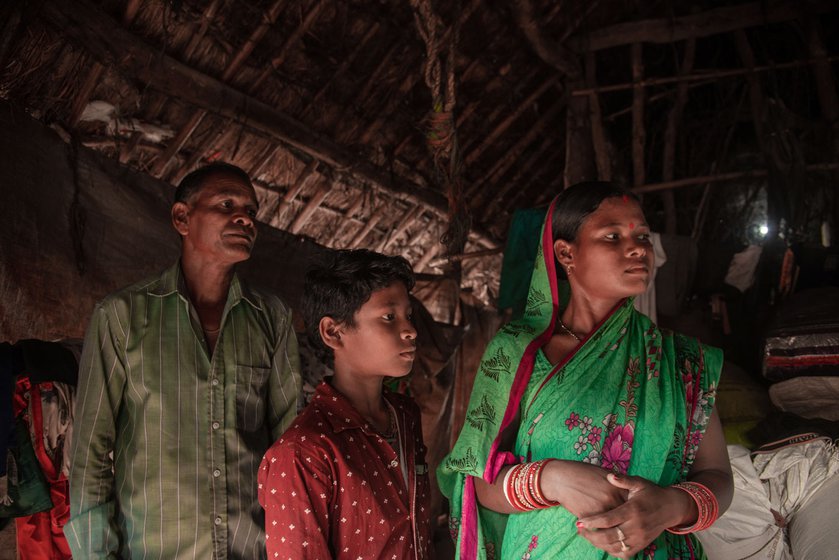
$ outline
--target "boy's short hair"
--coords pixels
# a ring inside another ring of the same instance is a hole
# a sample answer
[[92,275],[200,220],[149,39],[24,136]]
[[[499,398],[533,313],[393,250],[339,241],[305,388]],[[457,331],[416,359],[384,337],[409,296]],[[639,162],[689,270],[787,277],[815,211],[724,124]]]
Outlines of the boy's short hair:
[[354,327],[354,315],[370,298],[373,292],[386,287],[397,281],[402,282],[410,293],[415,281],[411,265],[406,259],[400,256],[389,256],[365,249],[335,251],[328,260],[313,267],[306,273],[302,307],[303,315],[307,336],[317,355],[325,363],[332,366],[334,359],[333,352],[322,340],[319,331],[319,325],[322,317],[330,317],[336,321]]

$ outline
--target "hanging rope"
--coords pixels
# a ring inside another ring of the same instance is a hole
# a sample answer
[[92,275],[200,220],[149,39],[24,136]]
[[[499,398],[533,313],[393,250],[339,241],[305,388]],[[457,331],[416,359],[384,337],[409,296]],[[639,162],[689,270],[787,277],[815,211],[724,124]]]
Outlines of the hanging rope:
[[456,102],[455,52],[459,31],[456,24],[447,48],[442,39],[444,26],[440,18],[434,11],[430,0],[410,0],[417,29],[426,46],[426,53],[423,75],[432,97],[432,107],[424,123],[426,130],[426,142],[433,160],[435,175],[446,193],[448,201],[448,227],[441,240],[446,245],[449,255],[463,252],[471,225],[468,207],[464,202],[460,159],[454,117]]

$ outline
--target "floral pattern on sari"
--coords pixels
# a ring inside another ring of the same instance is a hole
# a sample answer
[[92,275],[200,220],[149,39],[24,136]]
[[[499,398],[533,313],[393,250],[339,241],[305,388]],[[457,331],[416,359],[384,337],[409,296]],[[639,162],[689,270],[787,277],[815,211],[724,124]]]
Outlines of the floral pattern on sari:
[[[601,422],[603,428],[593,425],[592,417],[586,416],[581,418],[579,413],[572,411],[564,422],[569,431],[579,430],[580,434],[574,444],[574,449],[583,462],[599,466],[618,474],[626,474],[630,465],[635,428],[635,418],[637,414],[637,406],[635,402],[635,390],[641,385],[636,379],[640,372],[640,358],[634,357],[629,360],[626,371],[626,384],[627,398],[618,403],[624,410],[625,419],[623,424],[619,423],[617,415],[611,413],[606,415]],[[606,434],[604,439],[603,434],[605,429]]]

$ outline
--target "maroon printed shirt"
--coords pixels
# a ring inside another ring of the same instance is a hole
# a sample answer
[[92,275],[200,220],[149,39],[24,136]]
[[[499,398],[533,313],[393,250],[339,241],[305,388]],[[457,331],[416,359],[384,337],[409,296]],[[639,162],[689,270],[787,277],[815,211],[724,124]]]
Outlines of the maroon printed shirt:
[[[266,513],[266,545],[269,559],[344,559],[351,560],[384,559],[400,560],[429,558],[430,542],[430,517],[429,482],[418,407],[410,398],[385,391],[385,399],[396,413],[399,450],[395,450],[352,406],[348,400],[326,383],[320,383],[313,400],[264,456],[258,476],[258,498]],[[407,481],[399,457],[404,457]]]

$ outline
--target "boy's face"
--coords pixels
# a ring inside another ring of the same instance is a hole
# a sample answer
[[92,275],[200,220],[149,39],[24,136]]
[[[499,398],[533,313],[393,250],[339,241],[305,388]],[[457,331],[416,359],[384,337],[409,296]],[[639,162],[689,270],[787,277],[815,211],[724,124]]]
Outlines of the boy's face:
[[345,373],[361,377],[382,376],[400,377],[406,375],[411,371],[416,351],[416,331],[412,322],[412,306],[405,285],[399,280],[386,287],[375,291],[354,315],[355,326],[340,325],[340,344],[334,348],[336,374]]

